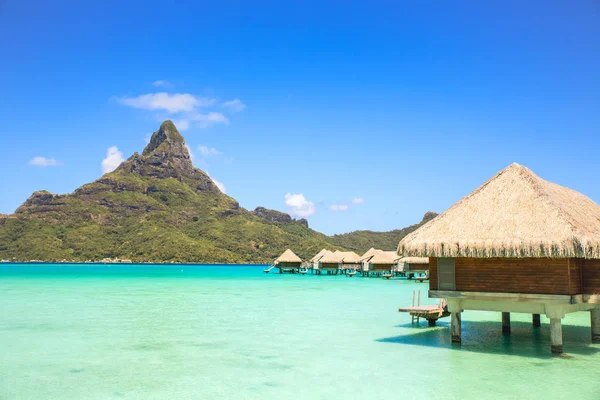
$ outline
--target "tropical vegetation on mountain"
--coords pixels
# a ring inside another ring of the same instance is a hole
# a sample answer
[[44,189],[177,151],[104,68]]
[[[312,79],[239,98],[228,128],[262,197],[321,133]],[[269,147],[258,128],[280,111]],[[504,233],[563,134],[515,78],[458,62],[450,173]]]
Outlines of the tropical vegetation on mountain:
[[135,153],[114,171],[106,174],[94,182],[82,186],[70,194],[57,195],[44,191],[35,192],[13,215],[0,215],[0,258],[11,260],[100,260],[104,258],[124,258],[136,261],[226,263],[247,262],[270,262],[290,246],[301,258],[309,258],[323,248],[363,251],[372,246],[393,250],[401,237],[413,228],[383,233],[364,231],[330,237],[309,228],[306,219],[295,220],[285,213],[260,207],[251,212],[239,206],[238,202],[221,191],[207,174],[193,166],[183,138],[171,121],[165,121],[154,134],[142,154]]
[[385,232],[378,232],[367,230],[360,230],[348,233],[334,235],[329,238],[330,242],[336,245],[362,254],[367,249],[372,248],[386,249],[395,250],[400,240],[410,233],[414,231],[437,216],[439,214],[432,212],[427,212],[420,223],[403,228]]

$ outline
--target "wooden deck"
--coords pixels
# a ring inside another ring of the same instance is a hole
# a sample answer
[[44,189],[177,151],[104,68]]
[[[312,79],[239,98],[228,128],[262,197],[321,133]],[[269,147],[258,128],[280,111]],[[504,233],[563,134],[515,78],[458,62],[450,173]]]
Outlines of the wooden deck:
[[408,307],[403,307],[399,308],[399,312],[406,312],[410,314],[412,318],[412,322],[414,322],[416,318],[417,323],[421,317],[427,320],[430,326],[435,326],[437,320],[440,318],[446,317],[451,314],[447,311],[446,300],[442,299],[438,305],[420,305],[420,291],[417,292],[418,296],[417,305],[415,305],[415,292],[413,292],[413,305]]

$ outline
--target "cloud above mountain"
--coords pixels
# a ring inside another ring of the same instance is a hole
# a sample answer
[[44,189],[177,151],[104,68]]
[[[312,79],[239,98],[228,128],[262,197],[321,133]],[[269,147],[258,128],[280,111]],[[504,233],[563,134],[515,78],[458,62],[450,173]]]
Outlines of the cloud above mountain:
[[[122,105],[140,110],[157,113],[154,117],[160,120],[172,119],[179,130],[185,131],[193,127],[204,129],[219,125],[229,126],[229,118],[219,111],[219,107],[230,113],[236,113],[245,109],[246,105],[238,98],[225,102],[219,105],[219,101],[213,97],[200,96],[189,93],[171,93],[162,91],[154,93],[150,93],[129,97],[116,97],[117,102]],[[161,80],[153,82],[154,86],[167,88],[172,85],[168,82]]]
[[47,167],[61,165],[62,163],[53,158],[48,158],[40,156],[37,156],[32,158],[29,162],[30,165],[34,166],[43,167]]
[[289,193],[285,195],[285,203],[288,209],[289,214],[296,217],[308,217],[312,215],[316,212],[316,208],[314,203],[307,200],[303,194],[291,194]]
[[107,149],[106,157],[102,160],[101,164],[102,172],[105,174],[114,171],[124,160],[123,153],[119,150],[117,146],[112,146]]

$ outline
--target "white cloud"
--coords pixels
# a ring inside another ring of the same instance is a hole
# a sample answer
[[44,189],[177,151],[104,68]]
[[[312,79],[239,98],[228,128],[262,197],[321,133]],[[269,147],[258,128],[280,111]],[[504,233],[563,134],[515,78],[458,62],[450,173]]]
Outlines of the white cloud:
[[[220,103],[215,98],[198,96],[188,93],[170,93],[162,91],[162,92],[149,93],[140,95],[136,97],[115,97],[116,101],[123,105],[134,108],[149,111],[155,113],[154,117],[158,120],[162,121],[166,119],[172,119],[180,131],[185,131],[192,127],[203,129],[212,127],[220,124],[228,126],[230,123],[229,119],[221,112],[224,109],[232,113],[239,112],[245,109],[246,105],[242,103],[240,99],[236,98],[232,100]],[[166,87],[173,85],[165,80],[158,80],[153,82],[153,86],[159,86]]]
[[206,157],[211,156],[218,156],[223,154],[223,153],[212,147],[202,146],[198,146],[198,150],[201,155],[202,156]]
[[114,171],[124,160],[122,152],[118,148],[117,146],[112,146],[108,148],[106,156],[102,161],[101,165],[102,167],[102,173],[106,173]]
[[201,128],[207,128],[219,124],[229,125],[229,121],[222,113],[216,112],[210,112],[206,114],[197,114],[191,117],[190,119],[197,122],[197,126]]
[[164,110],[170,113],[186,112],[190,112],[202,107],[207,107],[215,104],[216,100],[211,98],[197,97],[188,93],[179,93],[171,94],[164,92],[153,93],[141,95],[137,97],[127,98],[119,98],[118,101],[127,106],[140,109],[149,110]]
[[37,156],[32,158],[29,162],[29,164],[34,166],[45,167],[61,165],[62,163],[53,158],[48,158],[40,156]]
[[354,198],[352,201],[353,204],[361,204],[365,203],[365,200],[362,198]]
[[242,103],[240,99],[236,98],[235,99],[223,103],[223,106],[233,112],[238,112],[242,111],[246,108],[246,104]]
[[186,115],[181,119],[174,121],[175,124],[179,130],[184,131],[189,129],[190,125],[195,122],[195,125],[199,128],[208,128],[213,126],[219,124],[229,125],[229,120],[222,113],[214,112],[210,112],[205,114],[199,113],[192,114]]
[[182,119],[178,120],[174,120],[173,122],[179,131],[185,131],[189,129],[190,121],[186,119]]
[[343,212],[348,211],[349,207],[350,206],[343,204],[339,204],[341,205],[334,204],[329,207],[330,210],[336,212]]
[[285,204],[287,205],[289,213],[294,216],[301,217],[308,217],[316,212],[316,208],[314,204],[306,199],[303,194],[291,194],[289,193],[285,195]]
[[185,144],[185,146],[187,149],[190,156],[190,158],[193,162],[195,159],[195,155],[192,151],[192,150],[188,144]]
[[211,179],[218,188],[222,193],[226,194],[226,189],[225,185],[221,182],[210,176],[210,175],[207,171],[206,173]]
[[226,189],[225,185],[221,182],[215,179],[211,178],[215,184],[219,189],[222,193],[226,194]]
[[172,83],[168,81],[164,80],[157,80],[153,82],[152,83],[153,86],[162,87],[171,87],[172,85]]

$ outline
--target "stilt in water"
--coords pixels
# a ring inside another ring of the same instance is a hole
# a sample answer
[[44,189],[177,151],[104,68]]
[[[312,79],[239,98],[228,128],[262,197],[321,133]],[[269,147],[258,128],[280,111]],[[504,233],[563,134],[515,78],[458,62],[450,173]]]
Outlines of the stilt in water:
[[592,341],[595,342],[600,342],[600,308],[597,308],[590,310],[591,318],[591,331]]
[[540,314],[533,314],[532,319],[532,321],[533,327],[541,327],[541,321]]
[[563,350],[561,345],[563,344],[561,318],[550,318],[550,327],[551,349],[552,354],[562,354]]
[[460,344],[461,342],[461,313],[459,312],[452,312],[451,315],[451,325],[452,339],[452,343]]
[[510,335],[511,331],[510,322],[510,313],[508,312],[502,312],[502,331],[503,335],[507,336]]

